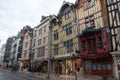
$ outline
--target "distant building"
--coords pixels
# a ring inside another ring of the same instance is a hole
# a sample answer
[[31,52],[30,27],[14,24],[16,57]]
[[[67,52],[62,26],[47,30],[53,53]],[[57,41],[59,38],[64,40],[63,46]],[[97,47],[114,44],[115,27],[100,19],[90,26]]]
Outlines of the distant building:
[[23,44],[22,49],[21,59],[20,57],[21,62],[20,66],[24,69],[28,68],[30,65],[31,59],[32,55],[31,57],[32,51],[32,42],[33,34],[33,30],[30,26],[26,26],[21,30],[23,38],[22,36],[23,40]]
[[6,44],[5,49],[4,59],[3,62],[8,64],[9,63],[10,65],[11,60],[10,56],[11,58],[11,53],[12,45],[13,37],[9,37],[7,40]]
[[32,49],[33,55],[34,57],[32,62],[34,67],[35,71],[39,71],[37,70],[39,66],[41,66],[41,70],[44,72],[47,72],[48,70],[48,62],[49,58],[48,60],[49,56],[50,53],[49,52],[50,47],[49,46],[50,42],[49,44],[49,39],[50,35],[49,37],[50,28],[49,30],[50,24],[50,20],[51,16],[42,16],[42,18],[40,24],[34,28],[33,34],[32,45]]
[[22,45],[23,45],[22,41],[23,43],[22,32],[20,32],[17,34],[18,35],[13,38],[12,46],[11,49],[12,47],[11,52],[11,56],[12,64],[19,64],[22,52]]
[[7,45],[3,44],[2,44],[0,52],[0,65],[4,64],[3,63],[5,51],[5,46]]

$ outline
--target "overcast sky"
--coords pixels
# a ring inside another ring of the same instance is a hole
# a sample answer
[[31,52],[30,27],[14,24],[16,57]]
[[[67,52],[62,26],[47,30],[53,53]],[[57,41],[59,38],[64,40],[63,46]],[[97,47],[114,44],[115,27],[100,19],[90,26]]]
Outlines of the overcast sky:
[[[0,41],[1,39],[0,47],[1,45],[1,44],[6,43],[6,41],[9,36],[13,36],[17,34],[19,30],[20,31],[23,27],[23,26],[28,25],[29,25],[33,28],[34,27],[40,23],[41,17],[43,15],[47,16],[51,14],[57,14],[60,8],[61,7],[64,0],[0,0]],[[64,1],[68,1],[74,3],[75,3],[76,0],[66,0]]]

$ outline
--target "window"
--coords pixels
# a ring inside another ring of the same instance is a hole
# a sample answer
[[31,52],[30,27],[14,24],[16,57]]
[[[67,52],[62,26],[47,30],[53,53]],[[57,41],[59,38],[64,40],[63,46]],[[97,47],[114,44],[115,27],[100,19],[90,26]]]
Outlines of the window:
[[90,8],[94,6],[94,0],[88,0],[87,8]]
[[35,49],[33,49],[32,52],[32,54],[35,54]]
[[58,30],[55,30],[54,33],[54,40],[58,40]]
[[41,57],[40,56],[41,53],[39,52],[41,52],[39,47],[37,50],[37,57]]
[[35,47],[36,39],[34,39],[33,46],[34,47]]
[[69,40],[64,42],[64,46],[67,48],[67,52],[72,52],[73,50],[73,40]]
[[39,29],[39,35],[42,34],[42,29],[43,28]]
[[57,22],[55,22],[54,21],[53,26],[57,26]]
[[66,35],[68,35],[72,34],[72,24],[70,23],[66,25],[62,28],[66,31]]
[[85,50],[85,40],[82,40],[81,47],[82,50]]
[[44,56],[45,52],[45,47],[41,47],[37,49],[37,57]]
[[24,55],[25,58],[27,55],[27,50],[25,50]]
[[34,37],[36,37],[36,30],[34,30]]
[[85,18],[86,24],[86,28],[92,27],[91,28],[95,27],[94,20],[94,15],[90,15],[92,16]]
[[46,32],[46,26],[44,26],[44,32]]
[[71,14],[70,16],[70,11],[65,14],[65,19],[66,19],[70,18]]
[[58,55],[58,44],[57,44],[55,45],[54,46],[54,55]]
[[106,65],[104,64],[102,64],[103,71],[104,70],[106,69]]
[[42,39],[38,39],[38,45],[42,45],[41,44]]
[[28,42],[25,42],[25,48],[27,48],[28,44]]
[[85,62],[86,70],[90,70],[91,68],[91,62],[89,61],[87,61]]
[[108,70],[111,70],[112,69],[111,64],[108,64]]
[[47,42],[46,41],[46,37],[44,37],[44,42],[43,43]]
[[98,64],[98,70],[101,70],[101,64]]
[[96,70],[96,64],[93,64],[92,68],[93,66],[93,70]]
[[95,38],[91,38],[89,39],[88,40],[88,52],[92,54],[96,53],[96,49],[95,45],[96,47]]
[[28,39],[28,35],[26,35],[26,39]]
[[98,38],[98,42],[97,43],[98,47],[102,47],[102,37],[100,35]]

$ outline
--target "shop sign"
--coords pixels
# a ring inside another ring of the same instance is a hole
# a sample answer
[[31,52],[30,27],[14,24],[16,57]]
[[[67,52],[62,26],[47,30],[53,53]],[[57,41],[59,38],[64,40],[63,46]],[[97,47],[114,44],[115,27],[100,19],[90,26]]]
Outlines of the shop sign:
[[61,55],[56,55],[55,58],[67,57],[71,55],[69,54],[65,54]]

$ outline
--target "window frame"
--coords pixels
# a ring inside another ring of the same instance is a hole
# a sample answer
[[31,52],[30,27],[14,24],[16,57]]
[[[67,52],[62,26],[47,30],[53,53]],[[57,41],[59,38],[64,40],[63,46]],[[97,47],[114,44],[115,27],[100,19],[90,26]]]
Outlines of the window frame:
[[59,36],[58,35],[58,30],[55,30],[54,33],[54,40],[58,40]]
[[54,55],[58,55],[59,51],[59,46],[60,45],[56,44],[54,46]]
[[71,11],[69,11],[65,13],[65,20],[69,19],[71,16]]

